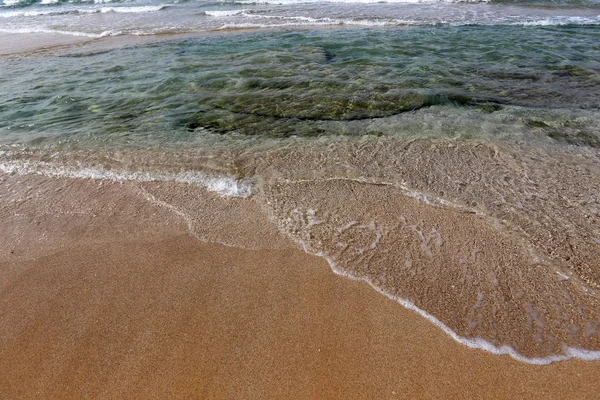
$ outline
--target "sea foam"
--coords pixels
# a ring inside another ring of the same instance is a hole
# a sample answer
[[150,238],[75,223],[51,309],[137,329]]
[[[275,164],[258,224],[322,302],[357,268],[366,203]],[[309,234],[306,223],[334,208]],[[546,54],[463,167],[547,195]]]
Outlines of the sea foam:
[[169,6],[165,4],[152,6],[138,6],[128,7],[122,6],[104,7],[82,8],[53,9],[47,10],[15,11],[11,11],[0,13],[0,18],[12,18],[57,16],[66,15],[80,15],[102,13],[141,13],[156,12],[164,9]]
[[0,32],[4,33],[27,34],[54,34],[67,35],[81,37],[85,37],[95,39],[110,36],[116,36],[121,34],[121,32],[109,31],[105,31],[100,33],[96,33],[76,31],[68,31],[64,30],[41,28],[32,27],[28,28],[0,28]]
[[527,357],[521,354],[511,347],[506,345],[501,346],[497,346],[492,343],[481,338],[468,338],[460,336],[444,323],[433,315],[415,305],[412,301],[389,293],[374,284],[369,278],[357,277],[339,268],[333,260],[325,254],[321,252],[316,252],[305,242],[290,236],[294,240],[298,242],[306,252],[323,258],[327,261],[334,273],[356,281],[363,281],[370,285],[373,289],[406,308],[415,312],[435,325],[457,342],[470,348],[486,351],[496,355],[507,355],[523,363],[538,365],[547,365],[555,362],[564,361],[572,359],[578,359],[586,361],[600,361],[600,351],[595,351],[572,347],[565,344],[562,347],[563,354],[544,357]]
[[245,10],[220,10],[208,11],[204,11],[205,16],[218,17],[223,17],[241,15],[248,16],[247,14],[248,10],[244,9]]
[[[560,344],[560,353],[541,357],[528,357],[509,345],[495,344],[481,337],[469,337],[461,336],[436,316],[417,306],[413,300],[391,292],[378,285],[371,277],[358,275],[341,266],[336,256],[320,248],[321,241],[313,237],[310,232],[303,235],[297,228],[288,229],[284,226],[295,221],[294,217],[288,217],[281,229],[288,237],[299,244],[307,253],[321,257],[325,259],[334,273],[356,281],[364,281],[380,293],[408,309],[417,313],[435,325],[457,342],[470,348],[482,350],[498,355],[507,355],[518,361],[529,364],[542,365],[573,359],[578,359],[588,361],[600,361],[600,351],[569,346],[565,341]],[[361,225],[357,220],[353,220],[334,230],[341,234],[350,229],[357,228],[368,228],[373,234],[372,240],[360,244],[366,246],[361,248],[354,245],[354,250],[361,255],[377,248],[382,237],[378,224],[374,222]],[[323,224],[323,220],[317,217],[316,211],[310,208],[303,212],[300,208],[296,208],[291,211],[293,215],[301,216],[306,228]],[[443,205],[434,198],[430,200],[417,191],[406,194],[428,205],[436,206]],[[432,238],[439,247],[443,246],[444,241],[437,230],[432,230]],[[335,240],[337,246],[345,251],[348,247],[345,243]],[[477,304],[481,303],[482,297],[480,292]],[[431,238],[420,237],[425,243]],[[310,243],[315,240],[317,244],[316,248]],[[530,313],[535,319],[535,312]],[[594,330],[593,325],[589,329]]]
[[[307,0],[259,0],[255,1],[251,0],[234,0],[233,4],[266,4],[289,5],[301,4],[326,3],[332,3],[336,4],[341,3],[354,4],[358,3],[365,4],[395,3],[402,4],[425,4],[448,3],[489,3],[489,0],[382,0]],[[227,4],[232,4],[228,2]]]
[[84,167],[78,168],[56,165],[44,162],[14,161],[0,162],[0,172],[8,174],[29,175],[33,174],[56,178],[72,178],[108,180],[118,182],[132,181],[143,182],[159,181],[185,183],[203,187],[210,191],[229,197],[249,197],[252,193],[252,180],[241,180],[231,177],[210,175],[198,172],[182,172],[176,173],[136,171],[119,171],[109,170],[97,167]]

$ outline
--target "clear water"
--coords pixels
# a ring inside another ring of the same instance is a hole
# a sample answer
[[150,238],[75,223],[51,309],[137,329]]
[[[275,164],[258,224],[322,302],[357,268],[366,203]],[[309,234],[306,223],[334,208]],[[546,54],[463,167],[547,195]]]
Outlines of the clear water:
[[[327,30],[228,34],[97,53],[82,53],[60,57],[45,57],[40,62],[26,63],[16,59],[2,62],[0,113],[0,142],[11,143],[44,139],[129,143],[192,141],[207,135],[274,137],[334,135],[372,135],[446,137],[511,137],[596,147],[600,144],[597,121],[600,104],[600,26],[525,27],[463,26]],[[441,129],[432,125],[434,120],[445,123]]]

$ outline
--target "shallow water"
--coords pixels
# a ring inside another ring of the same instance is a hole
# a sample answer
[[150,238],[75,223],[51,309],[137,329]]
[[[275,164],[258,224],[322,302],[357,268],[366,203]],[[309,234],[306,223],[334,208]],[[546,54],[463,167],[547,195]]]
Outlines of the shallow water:
[[[600,197],[600,57],[598,11],[596,3],[492,4],[339,4],[329,3],[245,4],[189,2],[142,12],[128,3],[116,3],[121,12],[103,11],[104,3],[13,4],[0,11],[5,26],[53,23],[54,29],[100,35],[106,30],[148,29],[147,34],[168,25],[179,31],[209,30],[264,21],[286,22],[286,29],[257,29],[99,51],[78,47],[66,52],[33,54],[0,59],[0,173],[139,182],[145,197],[185,217],[192,233],[198,235],[193,198],[168,187],[169,183],[203,187],[226,196],[238,196],[262,210],[282,231],[307,251],[325,257],[337,273],[369,282],[373,287],[427,317],[461,343],[538,364],[571,358],[600,359]],[[353,22],[325,29],[319,17]],[[144,18],[120,19],[124,10]],[[135,7],[157,7],[155,3],[134,3]],[[68,11],[81,7],[95,12]],[[184,18],[200,25],[190,28]],[[400,18],[421,20],[399,23]]]
[[117,142],[147,144],[149,140],[157,143],[188,142],[207,134],[270,137],[333,135],[382,135],[400,137],[510,137],[529,141],[558,142],[595,147],[599,145],[597,124],[600,87],[600,26],[530,27],[465,26],[459,27],[311,31],[225,35],[89,54],[83,53],[59,57],[45,57],[38,63],[3,61],[0,84],[7,95],[0,102],[0,141],[6,143],[35,139]]
[[232,1],[197,0],[120,0],[68,1],[4,0],[0,5],[0,32],[19,32],[24,33],[51,32],[92,38],[125,35],[150,35],[187,32],[203,32],[216,30],[279,27],[324,26],[360,26],[364,27],[432,25],[439,26],[473,25],[597,25],[600,21],[600,4],[597,0],[529,1],[494,0],[490,1],[416,0],[392,0],[385,2],[377,0],[279,0],[257,1],[250,0]]

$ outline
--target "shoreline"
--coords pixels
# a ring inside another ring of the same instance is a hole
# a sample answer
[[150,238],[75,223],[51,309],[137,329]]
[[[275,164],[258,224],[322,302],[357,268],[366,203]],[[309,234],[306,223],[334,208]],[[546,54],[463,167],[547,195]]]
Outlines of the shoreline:
[[[214,207],[217,223],[227,226],[212,239],[231,240],[262,236],[252,250],[205,243],[189,235],[186,222],[163,207],[146,202],[133,182],[109,183],[86,179],[49,179],[44,177],[2,175],[1,187],[22,187],[29,200],[5,199],[2,214],[11,234],[3,237],[3,249],[12,249],[0,255],[0,297],[4,310],[0,324],[2,351],[0,393],[11,397],[50,396],[73,399],[85,395],[98,398],[175,396],[336,398],[340,397],[431,398],[467,396],[542,396],[548,398],[591,398],[600,388],[595,378],[600,368],[600,362],[573,360],[542,366],[530,365],[461,345],[424,318],[381,295],[366,284],[334,275],[324,259],[306,254],[276,230],[249,202],[209,195],[203,200],[196,190],[189,197],[199,208]],[[63,193],[49,206],[43,194]]]
[[[160,209],[159,217],[152,224],[153,235],[163,232],[163,225],[178,226],[179,234],[191,234],[201,241],[248,249],[280,248],[296,247],[325,258],[334,272],[352,279],[365,281],[377,291],[425,318],[462,345],[512,357],[526,363],[543,364],[574,358],[588,360],[597,358],[594,333],[579,342],[568,326],[561,332],[551,331],[546,344],[531,322],[534,317],[538,325],[560,323],[568,309],[559,308],[542,322],[524,293],[536,293],[534,307],[564,307],[553,295],[557,290],[572,298],[570,303],[593,307],[593,294],[572,271],[564,276],[551,259],[514,234],[514,227],[464,203],[453,203],[412,185],[399,187],[352,179],[330,178],[298,179],[306,168],[313,170],[314,161],[301,157],[289,176],[262,174],[259,166],[253,168],[259,180],[253,182],[243,165],[234,163],[240,173],[236,179],[225,170],[218,172],[199,168],[174,175],[166,170],[150,168],[147,172],[139,163],[143,159],[137,156],[139,172],[121,172],[108,164],[99,170],[79,164],[79,168],[24,161],[25,169],[5,163],[6,193],[19,193],[25,181],[28,192],[40,185],[39,197],[47,197],[46,214],[64,213],[64,201],[74,214],[96,214],[85,223],[96,224],[104,218],[129,233],[132,228],[122,226],[121,218],[135,225],[140,218],[146,221],[150,209]],[[60,238],[74,221],[61,221],[60,227],[42,235],[44,240],[57,234],[62,247],[78,244],[81,237]],[[434,154],[428,146],[444,148],[444,142],[410,142],[414,156],[427,160]],[[276,153],[256,160],[284,171],[279,162],[287,158]],[[113,239],[109,233],[99,237],[94,232],[85,243],[107,242]],[[59,196],[42,188],[56,183],[60,183]],[[482,293],[493,302],[487,310],[481,309]],[[20,226],[28,230],[27,234],[40,236],[39,229]],[[484,145],[475,144],[478,153],[488,155]],[[414,276],[414,264],[425,277]],[[508,293],[516,299],[510,302],[502,298]],[[55,222],[50,219],[42,222],[51,228]],[[577,325],[589,329],[585,318]],[[306,154],[317,161],[320,156],[311,152]],[[57,247],[53,239],[43,246]],[[339,202],[350,197],[360,202]],[[499,290],[495,288],[499,278],[503,284]],[[466,151],[471,152],[473,147],[465,144]],[[92,200],[90,207],[79,208]],[[103,203],[112,204],[106,211]],[[454,154],[447,164],[453,165]],[[579,257],[593,256],[582,252]],[[12,236],[23,236],[18,230]],[[33,245],[23,252],[31,253]],[[353,152],[343,147],[342,153]],[[171,158],[163,153],[160,159]],[[548,301],[541,298],[543,290]],[[391,214],[386,210],[401,210]],[[108,153],[101,156],[112,159]]]
[[[29,33],[11,32],[0,32],[0,57],[4,58],[52,55],[67,56],[84,52],[102,52],[131,47],[167,42],[223,35],[242,35],[248,32],[284,32],[328,30],[359,29],[367,30],[371,28],[354,25],[308,25],[301,26],[245,27],[223,28],[200,31],[167,32],[141,35],[127,34],[100,36],[87,36],[76,33],[71,34],[67,32],[33,32]],[[380,27],[379,29],[406,29],[407,27],[399,26]]]

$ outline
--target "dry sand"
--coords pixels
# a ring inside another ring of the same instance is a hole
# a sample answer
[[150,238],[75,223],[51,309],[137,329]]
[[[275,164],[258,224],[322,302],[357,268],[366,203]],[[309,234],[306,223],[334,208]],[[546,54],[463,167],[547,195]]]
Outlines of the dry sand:
[[[600,362],[567,361],[546,366],[527,365],[505,356],[497,356],[458,344],[432,324],[373,290],[366,284],[335,275],[323,259],[305,254],[290,242],[286,248],[283,238],[272,247],[252,250],[202,242],[186,233],[188,226],[162,208],[143,199],[138,185],[101,183],[90,180],[56,180],[0,176],[0,217],[3,225],[0,258],[0,398],[162,398],[578,398],[596,398],[600,388]],[[249,212],[257,233],[268,235],[268,222]]]

